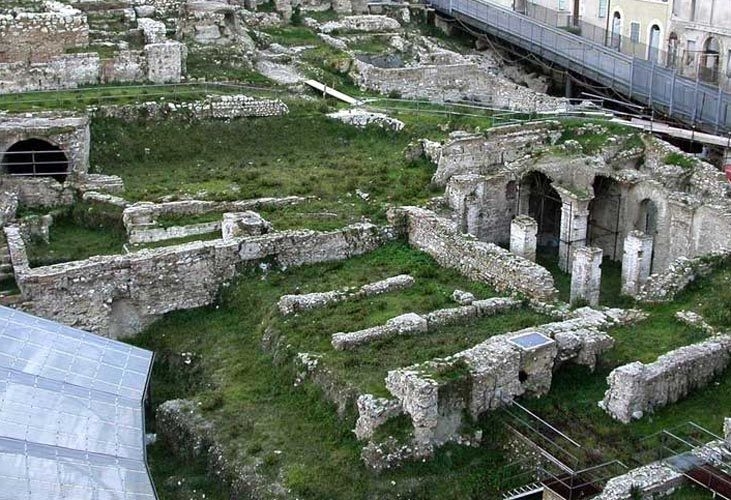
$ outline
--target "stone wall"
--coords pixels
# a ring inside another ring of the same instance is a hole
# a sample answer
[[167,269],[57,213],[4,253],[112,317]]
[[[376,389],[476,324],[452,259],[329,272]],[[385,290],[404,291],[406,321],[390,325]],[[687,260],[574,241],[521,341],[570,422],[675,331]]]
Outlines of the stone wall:
[[112,106],[104,106],[95,111],[96,116],[112,117],[123,120],[132,121],[144,118],[146,120],[163,120],[175,117],[192,120],[213,119],[232,119],[244,117],[255,117],[278,116],[289,113],[288,106],[278,99],[260,99],[238,94],[240,95],[209,96],[203,100],[175,103],[154,101],[142,103],[138,105]]
[[470,279],[487,283],[500,292],[508,291],[521,293],[529,297],[547,301],[556,300],[558,293],[551,274],[544,268],[530,261],[512,254],[508,251],[493,244],[478,241],[468,235],[460,234],[454,224],[430,211],[414,207],[400,207],[389,212],[389,219],[396,229],[406,235],[410,244],[416,248],[429,254],[442,266],[455,269]]
[[245,262],[271,259],[276,265],[291,266],[346,259],[375,249],[392,236],[390,232],[369,224],[357,224],[332,232],[287,231],[254,237],[198,242],[135,252],[126,255],[98,256],[85,260],[30,269],[27,264],[24,246],[15,227],[5,228],[18,285],[25,300],[31,301],[34,314],[106,336],[119,337],[134,334],[160,315],[173,310],[194,308],[212,303],[221,284],[234,276],[237,266]]
[[726,369],[731,358],[731,335],[719,335],[700,343],[682,347],[661,356],[653,363],[647,364],[636,362],[621,366],[612,371],[607,378],[609,387],[599,405],[614,418],[624,423],[641,418],[649,412],[677,401],[685,397],[692,391],[705,386]]
[[6,14],[0,16],[0,63],[20,62],[29,63],[46,62],[55,57],[63,54],[66,49],[84,47],[89,44],[89,28],[86,15],[80,11],[59,2],[44,2],[45,12],[19,12],[15,15]]
[[523,111],[550,111],[563,110],[568,107],[568,101],[536,92],[489,73],[472,63],[463,63],[390,68],[381,68],[356,59],[354,79],[361,88],[385,94],[397,93],[400,97],[441,101],[473,100],[495,107]]
[[178,42],[167,42],[146,45],[143,51],[121,51],[111,58],[103,60],[95,53],[66,54],[57,56],[45,62],[24,62],[0,63],[0,94],[33,91],[65,89],[102,83],[141,81],[149,81],[155,83],[177,83],[181,81],[181,76],[185,74],[186,47]]

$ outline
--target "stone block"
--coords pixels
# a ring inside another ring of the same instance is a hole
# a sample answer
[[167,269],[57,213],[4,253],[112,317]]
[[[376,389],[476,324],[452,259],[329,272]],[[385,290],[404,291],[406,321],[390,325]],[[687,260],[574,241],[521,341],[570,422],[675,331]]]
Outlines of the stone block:
[[570,302],[575,303],[579,301],[584,301],[592,306],[597,306],[599,302],[599,298],[601,282],[601,265],[603,252],[600,248],[586,247],[579,247],[574,250],[573,265],[572,270],[571,281]]
[[257,236],[269,233],[272,229],[272,225],[261,217],[258,213],[251,211],[243,212],[228,212],[223,214],[223,220],[221,226],[222,236],[225,241],[246,236]]
[[538,226],[536,221],[532,218],[526,215],[519,215],[514,218],[511,223],[510,234],[510,251],[515,254],[526,259],[534,262],[536,258],[536,251]]
[[622,269],[621,282],[622,280],[621,293],[635,297],[650,275],[652,260],[653,237],[640,231],[632,231],[625,237],[622,264]]

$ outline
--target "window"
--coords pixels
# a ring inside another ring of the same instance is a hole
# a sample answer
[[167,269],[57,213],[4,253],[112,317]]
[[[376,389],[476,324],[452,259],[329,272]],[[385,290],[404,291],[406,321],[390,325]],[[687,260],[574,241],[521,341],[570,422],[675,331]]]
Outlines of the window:
[[608,10],[608,0],[599,0],[599,8],[598,17],[600,18],[604,18],[607,16]]
[[635,22],[631,22],[630,25],[630,37],[631,41],[636,43],[639,42],[640,36],[640,23]]
[[695,61],[695,41],[693,40],[688,40],[687,42],[686,55],[686,64],[689,65],[693,64]]
[[563,11],[567,9],[566,8],[567,0],[559,0],[558,3],[558,9],[559,11]]

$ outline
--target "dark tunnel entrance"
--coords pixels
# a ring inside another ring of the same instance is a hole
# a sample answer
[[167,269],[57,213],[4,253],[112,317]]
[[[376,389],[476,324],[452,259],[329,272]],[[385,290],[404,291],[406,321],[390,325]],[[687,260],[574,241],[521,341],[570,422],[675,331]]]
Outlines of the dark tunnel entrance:
[[68,174],[69,162],[65,153],[58,147],[46,141],[34,138],[17,142],[6,151],[2,160],[2,169],[4,173],[11,176],[30,177],[51,177],[60,182],[64,182]]

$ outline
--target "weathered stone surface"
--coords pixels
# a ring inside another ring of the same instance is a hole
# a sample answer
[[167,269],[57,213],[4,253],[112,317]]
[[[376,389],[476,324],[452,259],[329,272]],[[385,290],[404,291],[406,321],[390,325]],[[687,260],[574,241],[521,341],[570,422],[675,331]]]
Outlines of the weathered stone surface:
[[538,227],[537,222],[531,217],[527,215],[518,215],[511,221],[510,232],[510,251],[515,254],[528,260],[535,262],[536,256],[537,235]]
[[581,247],[574,250],[572,267],[570,301],[573,304],[579,301],[583,301],[592,306],[597,306],[599,302],[599,297],[601,286],[601,265],[603,252],[600,248],[588,247]]
[[675,313],[675,317],[681,322],[693,328],[697,328],[702,330],[709,335],[715,335],[719,332],[715,328],[708,324],[701,315],[692,311],[681,310]]
[[399,120],[390,117],[382,113],[369,112],[361,109],[345,109],[333,113],[329,113],[327,116],[358,128],[363,128],[372,124],[382,128],[398,131],[403,130],[404,123]]
[[137,20],[138,27],[144,32],[145,41],[147,44],[160,43],[166,41],[166,25],[162,22],[147,18],[141,18]]
[[475,300],[475,296],[471,293],[456,289],[452,294],[452,300],[461,305],[471,305]]
[[684,475],[666,463],[653,463],[632,470],[626,474],[612,478],[607,483],[602,493],[594,498],[598,500],[629,500],[636,497],[638,493],[644,498],[653,498],[668,495],[684,482]]
[[144,50],[147,63],[147,79],[154,83],[180,83],[182,74],[185,74],[185,61],[187,54],[187,49],[185,45],[181,43],[172,41],[167,41],[159,43],[153,43],[145,45]]
[[347,16],[335,21],[330,21],[325,23],[320,26],[320,31],[327,34],[335,32],[379,32],[396,31],[402,28],[400,23],[394,19],[386,16],[376,15],[360,15],[356,16]]
[[728,417],[724,419],[724,433],[725,439],[731,448],[731,417]]
[[323,307],[327,305],[347,300],[376,295],[404,289],[413,286],[414,280],[410,275],[398,275],[386,279],[364,285],[359,288],[349,288],[324,292],[319,292],[296,295],[285,295],[280,298],[278,302],[278,308],[283,315],[286,315]]
[[637,230],[631,232],[625,237],[622,261],[622,285],[621,292],[627,295],[636,296],[649,277],[651,268],[652,258],[653,237]]
[[700,277],[707,276],[720,264],[726,261],[731,254],[727,252],[720,252],[693,258],[681,257],[674,261],[664,272],[651,275],[636,297],[643,302],[665,302],[673,300],[676,294],[683,290],[686,286]]
[[726,369],[731,358],[731,335],[720,335],[696,344],[685,346],[660,356],[655,362],[648,364],[636,362],[621,366],[612,371],[607,378],[609,387],[599,405],[614,418],[624,423],[640,418],[652,410],[675,402],[685,397],[692,391],[705,386]]
[[546,269],[534,263],[510,253],[494,244],[477,241],[471,237],[459,234],[452,223],[430,211],[415,207],[401,207],[389,211],[389,219],[396,229],[407,235],[411,245],[431,255],[440,265],[457,270],[471,279],[488,283],[499,291],[514,291],[543,300],[554,300],[558,293],[554,286],[553,278]]
[[360,440],[368,439],[372,437],[375,430],[388,420],[403,413],[401,403],[395,399],[378,398],[370,394],[364,394],[359,397],[357,401],[357,407],[359,416],[356,422],[356,426],[354,430],[356,437]]
[[272,224],[263,219],[258,213],[251,211],[243,212],[228,212],[223,214],[223,220],[221,224],[222,236],[223,240],[225,241],[240,237],[249,236],[256,236],[266,234],[273,230]]

